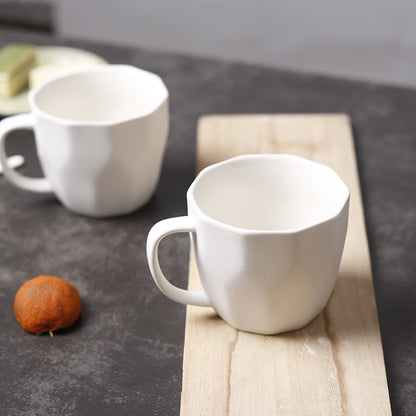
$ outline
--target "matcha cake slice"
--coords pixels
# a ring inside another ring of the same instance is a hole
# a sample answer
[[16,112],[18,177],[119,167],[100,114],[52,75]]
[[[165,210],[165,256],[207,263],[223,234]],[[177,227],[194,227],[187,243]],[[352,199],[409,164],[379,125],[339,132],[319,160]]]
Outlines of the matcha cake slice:
[[27,44],[11,44],[4,47],[0,50],[0,96],[7,97],[14,95],[22,90],[27,85],[29,72],[35,66],[35,47]]

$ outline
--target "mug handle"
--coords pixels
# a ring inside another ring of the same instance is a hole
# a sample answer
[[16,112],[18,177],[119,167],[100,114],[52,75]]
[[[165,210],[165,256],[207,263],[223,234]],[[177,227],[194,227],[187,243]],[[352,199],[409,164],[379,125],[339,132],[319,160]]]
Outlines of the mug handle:
[[49,193],[53,191],[50,182],[45,178],[33,178],[25,176],[16,171],[11,167],[9,166],[5,149],[5,143],[8,133],[9,133],[15,130],[24,129],[34,129],[35,121],[34,117],[31,113],[27,113],[5,118],[0,123],[0,160],[3,167],[3,174],[13,184],[25,190],[40,193]]
[[212,306],[207,294],[203,291],[191,291],[182,289],[175,286],[168,281],[161,270],[158,258],[158,248],[161,241],[167,236],[174,233],[196,232],[195,226],[193,220],[188,216],[183,216],[163,220],[155,224],[149,232],[147,240],[147,257],[149,266],[153,279],[160,290],[169,298],[177,302],[184,304],[188,304],[198,306]]

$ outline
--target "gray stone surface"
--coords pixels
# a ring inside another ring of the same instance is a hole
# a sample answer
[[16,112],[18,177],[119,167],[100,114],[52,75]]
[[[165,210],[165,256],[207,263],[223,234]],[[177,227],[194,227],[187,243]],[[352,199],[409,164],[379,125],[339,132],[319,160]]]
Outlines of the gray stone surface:
[[[179,415],[185,308],[168,300],[158,292],[149,275],[145,255],[146,235],[152,224],[161,218],[185,214],[185,191],[193,179],[195,164],[195,130],[198,116],[208,113],[252,113],[347,112],[352,117],[374,275],[374,280],[393,415],[412,415],[416,410],[416,285],[415,275],[416,217],[415,211],[416,179],[416,91],[273,70],[257,67],[78,42],[68,42],[43,35],[32,35],[0,28],[0,44],[16,41],[77,46],[96,52],[112,63],[129,63],[158,73],[164,78],[171,94],[171,130],[161,179],[154,197],[147,206],[131,215],[117,219],[96,220],[74,215],[65,210],[55,199],[18,190],[0,178],[0,415]],[[67,279],[78,287],[84,303],[81,319],[71,330],[57,332],[55,337],[30,335],[21,329],[14,317],[12,307],[15,292],[24,281],[39,274],[53,274]],[[185,237],[173,237],[162,244],[162,266],[174,283],[186,286],[188,243]],[[21,172],[39,175],[31,132],[12,133],[8,141],[8,153],[21,152],[29,159]]]
[[8,26],[17,27],[21,30],[26,29],[43,31],[47,32],[51,32],[53,24],[53,8],[50,2],[43,0],[35,0],[31,1],[23,0],[0,0],[0,25],[4,25]]

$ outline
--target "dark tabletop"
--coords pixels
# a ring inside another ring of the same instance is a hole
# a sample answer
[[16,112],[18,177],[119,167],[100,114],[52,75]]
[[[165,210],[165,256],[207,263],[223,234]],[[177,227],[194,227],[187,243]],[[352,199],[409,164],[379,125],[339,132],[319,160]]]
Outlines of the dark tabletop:
[[[347,112],[352,120],[363,196],[387,375],[393,415],[414,415],[416,411],[416,151],[416,91],[245,65],[87,43],[60,40],[44,34],[36,34],[0,29],[0,45],[14,41],[32,42],[39,45],[63,45],[79,47],[97,53],[112,63],[127,63],[158,73],[165,81],[170,92],[171,126],[161,179],[154,197],[148,205],[131,215],[115,219],[97,220],[71,214],[52,197],[33,194],[15,188],[0,177],[0,415],[179,415],[185,316],[185,307],[166,299],[154,285],[148,270],[145,254],[145,243],[148,230],[159,219],[186,214],[185,193],[194,176],[196,124],[199,116],[208,113],[298,113]],[[59,275],[77,286],[84,302],[81,317],[72,329],[56,332],[54,337],[29,335],[14,319],[13,302],[15,292],[25,280],[41,274]],[[189,244],[185,236],[168,238],[161,247],[162,267],[176,284],[186,287]],[[23,153],[28,160],[21,172],[35,176],[41,173],[35,154],[32,132],[20,131],[10,135],[7,148],[9,153]]]

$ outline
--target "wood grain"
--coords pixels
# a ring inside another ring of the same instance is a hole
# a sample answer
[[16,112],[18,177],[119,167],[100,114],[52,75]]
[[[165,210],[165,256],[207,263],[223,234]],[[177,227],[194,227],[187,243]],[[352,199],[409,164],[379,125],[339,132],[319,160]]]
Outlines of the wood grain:
[[[352,133],[348,116],[343,114],[319,114],[315,115],[257,115],[207,116],[200,119],[198,127],[197,158],[197,169],[242,153],[291,153],[326,164],[336,170],[351,190],[349,226],[337,283],[326,308],[314,321],[301,330],[274,336],[263,336],[237,331],[217,317],[212,309],[189,306],[187,310],[181,412],[182,416],[262,415],[371,415],[378,416],[391,414],[372,278],[370,261]],[[201,288],[197,270],[192,254],[189,272],[189,289],[196,290]]]

